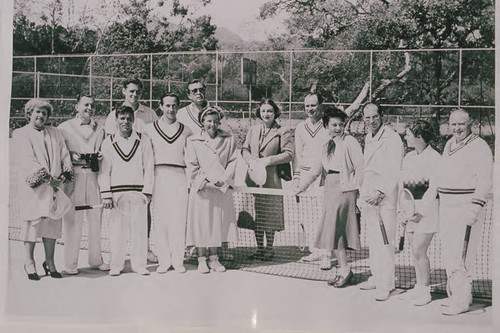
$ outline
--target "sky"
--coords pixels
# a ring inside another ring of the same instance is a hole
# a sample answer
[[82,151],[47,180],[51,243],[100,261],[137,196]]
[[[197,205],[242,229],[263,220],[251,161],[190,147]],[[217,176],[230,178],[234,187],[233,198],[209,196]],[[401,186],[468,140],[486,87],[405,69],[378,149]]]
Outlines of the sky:
[[[283,23],[284,15],[280,15],[274,18],[264,21],[258,20],[259,8],[265,3],[272,0],[211,0],[210,4],[204,7],[200,5],[201,0],[180,0],[181,4],[188,7],[190,13],[196,16],[207,14],[212,17],[212,23],[219,27],[223,27],[238,35],[243,39],[247,41],[262,41],[266,40],[268,35],[283,32],[285,31]],[[96,25],[100,27],[105,27],[113,19],[105,15],[106,12],[99,7],[104,0],[62,0],[63,6],[63,23],[69,17],[67,14],[69,8],[73,8],[72,20],[75,20],[82,12],[85,7],[88,12],[95,16]],[[32,20],[38,21],[44,4],[52,0],[15,0],[18,4],[25,4],[24,9]],[[158,9],[158,13],[165,13],[167,16],[171,9],[171,0],[164,1],[166,5]],[[107,4],[114,2],[127,2],[130,0],[107,0]],[[150,0],[152,4],[156,0]]]

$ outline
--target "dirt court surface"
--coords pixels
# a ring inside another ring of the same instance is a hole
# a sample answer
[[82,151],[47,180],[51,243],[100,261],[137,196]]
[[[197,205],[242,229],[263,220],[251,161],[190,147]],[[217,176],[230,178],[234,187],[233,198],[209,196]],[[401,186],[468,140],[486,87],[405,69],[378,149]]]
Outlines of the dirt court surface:
[[[87,251],[81,251],[79,267],[81,272],[75,276],[64,275],[60,280],[42,276],[43,246],[38,243],[35,252],[38,273],[42,277],[41,281],[29,281],[23,270],[23,242],[9,241],[9,272],[6,319],[9,323],[0,324],[0,332],[94,332],[151,332],[160,330],[197,332],[204,331],[218,332],[265,331],[271,332],[292,330],[296,331],[352,332],[390,332],[394,331],[415,332],[494,332],[491,300],[475,299],[471,312],[455,317],[441,316],[440,295],[433,295],[433,300],[428,306],[418,307],[409,304],[395,296],[384,302],[374,301],[374,291],[362,291],[354,285],[340,290],[330,287],[326,283],[233,270],[222,273],[199,274],[194,266],[189,265],[185,274],[170,272],[161,275],[156,273],[156,264],[149,264],[150,276],[140,276],[127,270],[119,277],[110,277],[105,273],[87,267]],[[56,265],[59,271],[63,270],[62,246],[58,245],[56,249]]]

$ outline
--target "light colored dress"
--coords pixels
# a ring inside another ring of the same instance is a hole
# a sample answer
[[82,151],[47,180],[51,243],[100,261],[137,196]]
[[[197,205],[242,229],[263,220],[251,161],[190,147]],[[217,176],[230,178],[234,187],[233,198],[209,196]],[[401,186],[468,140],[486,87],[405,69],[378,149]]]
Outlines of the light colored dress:
[[[224,242],[233,242],[237,240],[236,216],[233,202],[232,189],[228,186],[233,184],[234,175],[237,159],[235,138],[229,133],[219,129],[216,137],[212,139],[205,131],[198,135],[195,134],[188,139],[186,153],[186,174],[190,184],[190,191],[188,207],[188,216],[186,236],[186,245],[200,247],[219,247]],[[213,190],[205,187],[209,179],[212,183],[223,182],[227,185]]]
[[[422,198],[429,187],[429,182],[439,162],[441,156],[429,145],[419,154],[415,151],[409,152],[404,158],[402,163],[401,182],[401,187],[411,191],[415,200],[415,206],[416,212],[420,211],[423,204]],[[406,232],[434,233],[439,231],[438,216],[438,199],[433,199],[431,210],[417,223],[409,221],[406,227]]]
[[33,188],[29,186],[27,179],[34,176],[39,170],[44,169],[53,177],[57,178],[64,172],[72,171],[70,156],[63,138],[59,130],[53,127],[46,127],[41,131],[29,124],[13,132],[13,139],[17,150],[15,156],[15,164],[18,169],[20,181],[20,198],[26,203],[21,210],[21,219],[26,222],[22,224],[21,237],[23,241],[35,242],[40,237],[56,239],[61,237],[62,229],[61,219],[54,220],[47,217],[53,200],[53,188],[45,182]]
[[353,136],[342,136],[334,137],[335,151],[328,157],[328,141],[323,147],[321,163],[314,163],[310,173],[306,177],[302,186],[306,186],[310,183],[324,171],[326,175],[324,188],[323,213],[315,234],[313,246],[316,248],[329,250],[336,249],[349,249],[360,250],[359,228],[356,215],[356,200],[360,183],[360,178],[363,172],[363,156],[361,147]]
[[[290,130],[282,127],[275,122],[268,132],[266,132],[265,125],[261,124],[253,126],[248,131],[242,150],[242,155],[247,163],[251,160],[266,157],[271,157],[271,164],[266,167],[266,172],[267,176],[266,181],[261,187],[282,189],[282,182],[278,175],[278,165],[291,162],[293,154],[293,144],[291,138]],[[256,230],[271,231],[280,231],[284,230],[283,196],[260,194],[255,194],[255,216]],[[247,187],[257,187],[247,173],[246,180]]]

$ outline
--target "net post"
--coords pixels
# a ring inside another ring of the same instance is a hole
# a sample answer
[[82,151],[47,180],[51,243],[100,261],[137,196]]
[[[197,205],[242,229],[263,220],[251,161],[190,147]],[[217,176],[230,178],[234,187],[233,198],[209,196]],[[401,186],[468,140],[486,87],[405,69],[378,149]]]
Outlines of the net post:
[[35,54],[34,59],[34,69],[33,74],[34,74],[33,78],[34,80],[34,84],[33,97],[37,97],[37,82],[38,84],[37,77],[37,57]]
[[215,105],[218,106],[218,95],[219,77],[219,53],[217,49],[215,55],[216,56],[215,61],[215,69],[216,73],[215,78]]
[[92,81],[93,69],[93,59],[92,55],[90,55],[89,60],[89,95],[93,96],[92,95],[92,87],[93,79]]
[[461,106],[461,99],[462,73],[462,49],[459,49],[459,73],[458,92],[458,104],[457,104],[460,109]]
[[372,88],[373,70],[373,50],[370,50],[370,64],[369,81],[369,102],[372,102]]
[[150,66],[149,79],[150,83],[149,96],[149,107],[152,108],[152,100],[153,92],[152,94],[153,86],[153,53],[151,53],[149,54],[150,60]]
[[110,112],[111,114],[113,107],[112,109],[113,93],[113,77],[111,77],[110,84]]
[[290,129],[292,127],[291,120],[291,115],[292,109],[291,111],[292,99],[292,90],[293,70],[293,49],[291,49],[289,55],[289,100],[288,107],[289,115],[288,119],[289,121],[289,125]]

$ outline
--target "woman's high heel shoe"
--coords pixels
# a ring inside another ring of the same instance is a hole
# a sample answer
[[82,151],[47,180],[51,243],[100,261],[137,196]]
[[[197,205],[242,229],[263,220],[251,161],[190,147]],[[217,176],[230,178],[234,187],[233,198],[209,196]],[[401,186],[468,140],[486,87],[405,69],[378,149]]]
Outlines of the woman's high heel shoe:
[[62,278],[62,276],[59,272],[55,271],[50,271],[45,261],[42,265],[43,268],[45,272],[46,277],[47,276],[51,276],[53,278]]
[[38,281],[40,280],[40,278],[36,271],[34,272],[36,273],[28,273],[26,266],[27,265],[24,265],[24,269],[27,275],[29,280]]

